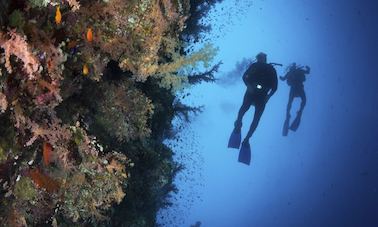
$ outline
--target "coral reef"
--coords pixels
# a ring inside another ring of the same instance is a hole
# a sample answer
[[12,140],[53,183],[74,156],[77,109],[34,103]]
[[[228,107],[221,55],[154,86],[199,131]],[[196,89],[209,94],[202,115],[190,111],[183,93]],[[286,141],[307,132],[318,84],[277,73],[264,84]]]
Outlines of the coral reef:
[[[175,116],[182,115],[187,119],[188,112],[201,110],[183,105],[177,96],[179,90],[202,81],[215,81],[213,76],[219,65],[209,68],[217,49],[208,43],[197,51],[186,51],[189,41],[183,38],[183,33],[190,34],[186,24],[200,26],[197,16],[192,16],[193,8],[206,5],[206,11],[216,2],[199,1],[194,4],[188,0],[134,0],[130,1],[116,0],[18,0],[12,1],[0,0],[0,214],[0,226],[154,226],[156,212],[162,207],[170,205],[166,199],[169,192],[175,191],[173,180],[175,173],[181,169],[180,164],[173,161],[173,151],[163,144],[163,140],[172,135],[172,121]],[[203,74],[198,71],[203,68],[208,69]]]

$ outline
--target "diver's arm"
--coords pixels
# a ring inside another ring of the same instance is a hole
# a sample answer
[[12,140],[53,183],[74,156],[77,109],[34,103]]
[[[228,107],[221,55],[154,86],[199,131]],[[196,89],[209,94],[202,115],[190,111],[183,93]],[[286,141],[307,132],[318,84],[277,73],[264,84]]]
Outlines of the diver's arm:
[[273,67],[272,76],[272,86],[269,92],[267,98],[267,102],[270,98],[271,97],[272,97],[277,90],[278,83],[277,74],[276,70]]
[[285,76],[280,76],[280,78],[279,76],[280,80],[285,81],[287,78],[289,73],[286,73]]
[[309,66],[305,66],[304,74],[305,72],[305,74],[309,74],[310,72],[310,67]]
[[248,76],[247,72],[248,70],[244,73],[242,78],[245,85],[248,86],[247,80]]

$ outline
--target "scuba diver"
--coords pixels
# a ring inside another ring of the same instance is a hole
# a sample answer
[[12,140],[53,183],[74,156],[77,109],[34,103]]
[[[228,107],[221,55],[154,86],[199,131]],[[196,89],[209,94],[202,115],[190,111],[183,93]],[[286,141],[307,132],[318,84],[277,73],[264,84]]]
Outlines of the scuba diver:
[[238,113],[237,119],[234,124],[234,129],[230,137],[228,145],[229,148],[234,148],[239,149],[241,138],[242,119],[244,115],[253,104],[255,108],[254,117],[249,130],[244,140],[243,140],[239,155],[238,161],[248,165],[250,164],[251,154],[249,141],[257,127],[266,105],[271,96],[277,91],[277,74],[273,65],[281,65],[273,63],[269,64],[267,62],[267,55],[264,53],[259,53],[256,57],[256,62],[250,65],[242,77],[247,89],[244,96],[243,103]]
[[[286,80],[288,85],[290,86],[289,100],[287,106],[286,115],[286,119],[284,123],[283,132],[282,131],[283,136],[288,136],[288,130],[296,131],[298,128],[300,123],[303,110],[306,104],[306,95],[304,90],[304,86],[303,84],[306,79],[306,74],[310,73],[310,66],[301,67],[297,67],[296,63],[292,63],[288,71],[284,77],[280,77],[281,80],[284,81]],[[290,113],[293,100],[295,97],[299,97],[301,100],[301,105],[296,117],[292,123],[289,128],[290,120]]]

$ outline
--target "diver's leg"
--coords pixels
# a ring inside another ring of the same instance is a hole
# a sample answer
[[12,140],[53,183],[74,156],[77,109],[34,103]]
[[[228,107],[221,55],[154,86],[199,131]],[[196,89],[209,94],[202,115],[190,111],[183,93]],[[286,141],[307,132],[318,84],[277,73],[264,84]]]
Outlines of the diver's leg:
[[286,115],[286,119],[289,119],[290,117],[290,113],[294,97],[294,91],[292,87],[290,90],[288,103],[287,106]]
[[304,89],[302,90],[301,91],[299,96],[301,99],[301,103],[299,112],[302,113],[307,101],[306,96]]
[[290,120],[290,113],[292,105],[292,104],[294,97],[294,91],[292,87],[290,90],[288,103],[287,105],[286,116],[283,127],[282,131],[282,135],[287,137],[289,128]]
[[243,142],[244,143],[249,142],[249,140],[252,136],[257,127],[261,117],[263,113],[265,108],[265,104],[256,104],[255,106],[255,110],[254,117],[249,130]]
[[251,105],[251,98],[248,94],[248,92],[246,92],[244,96],[243,103],[239,110],[237,119],[234,124],[235,130],[239,131],[240,129],[241,131],[242,123],[242,119],[245,113],[247,112]]
[[301,101],[300,109],[298,111],[296,117],[292,123],[290,127],[290,128],[292,131],[296,131],[298,128],[300,124],[302,115],[302,112],[306,104],[306,96],[304,90],[305,89],[301,89],[297,92],[296,96],[300,97]]

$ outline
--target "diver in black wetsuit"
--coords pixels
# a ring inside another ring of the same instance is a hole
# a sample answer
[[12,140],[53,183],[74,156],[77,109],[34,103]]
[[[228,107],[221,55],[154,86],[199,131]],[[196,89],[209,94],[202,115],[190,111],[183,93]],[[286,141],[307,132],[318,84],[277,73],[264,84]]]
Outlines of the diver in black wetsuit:
[[243,139],[243,144],[248,143],[249,145],[249,140],[253,134],[257,127],[260,119],[263,113],[266,104],[272,95],[276,92],[277,88],[277,74],[275,68],[271,64],[267,64],[267,55],[264,53],[259,53],[256,57],[257,62],[252,64],[243,75],[243,80],[247,88],[244,97],[243,103],[239,111],[237,119],[234,124],[235,128],[234,129],[235,132],[240,132],[242,125],[242,119],[244,115],[250,107],[251,105],[255,105],[255,111],[253,120],[249,130],[244,140]]
[[284,125],[283,132],[283,136],[287,136],[289,127],[290,117],[290,113],[293,100],[295,97],[299,97],[301,99],[301,103],[300,108],[295,119],[289,128],[294,131],[298,129],[303,111],[307,101],[303,83],[306,79],[306,74],[310,74],[310,67],[308,66],[302,67],[298,67],[295,62],[290,66],[289,70],[284,77],[279,78],[283,81],[287,80],[287,83],[290,87],[289,101],[288,101],[286,113],[286,119]]

